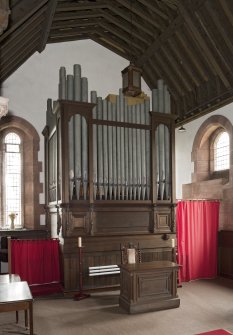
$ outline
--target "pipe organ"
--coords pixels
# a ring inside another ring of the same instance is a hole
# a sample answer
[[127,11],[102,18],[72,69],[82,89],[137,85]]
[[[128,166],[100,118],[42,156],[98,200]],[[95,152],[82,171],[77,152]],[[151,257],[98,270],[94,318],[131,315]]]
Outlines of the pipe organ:
[[43,132],[45,139],[45,172],[47,221],[53,237],[59,236],[61,241],[64,267],[64,285],[67,290],[76,289],[78,281],[77,237],[82,236],[84,240],[84,287],[90,288],[118,284],[119,278],[115,275],[110,278],[88,278],[88,266],[120,264],[120,244],[128,242],[138,242],[142,250],[142,261],[172,260],[171,239],[175,236],[174,191],[174,116],[171,112],[170,96],[166,86],[162,80],[158,81],[157,88],[152,90],[152,112],[150,108],[150,100],[148,96],[132,97],[125,97],[120,89],[118,95],[110,95],[104,99],[98,96],[96,91],[91,91],[89,99],[87,78],[81,76],[81,66],[75,63],[72,75],[67,75],[64,67],[60,67],[58,91],[59,99],[53,103],[48,98],[46,125]]

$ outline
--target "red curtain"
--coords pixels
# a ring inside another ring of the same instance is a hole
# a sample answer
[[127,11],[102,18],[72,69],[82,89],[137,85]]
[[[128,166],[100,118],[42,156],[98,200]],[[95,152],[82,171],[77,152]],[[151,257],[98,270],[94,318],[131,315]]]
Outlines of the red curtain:
[[59,250],[59,240],[12,240],[11,245],[12,273],[18,274],[21,278],[21,280],[27,281],[29,285],[36,284],[45,284],[55,282],[60,282]]
[[179,277],[181,282],[204,278],[212,278],[217,276],[217,239],[219,216],[219,201],[180,201],[177,205],[176,222],[177,220],[177,233],[178,255],[178,262],[180,266]]

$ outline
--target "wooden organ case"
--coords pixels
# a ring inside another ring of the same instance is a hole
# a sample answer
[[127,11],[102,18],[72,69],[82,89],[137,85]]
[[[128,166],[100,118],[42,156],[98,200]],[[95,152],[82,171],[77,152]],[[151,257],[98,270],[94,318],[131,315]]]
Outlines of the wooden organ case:
[[[175,237],[174,168],[174,116],[170,112],[169,95],[163,81],[158,81],[158,89],[152,90],[152,113],[149,98],[130,98],[123,96],[121,89],[118,96],[109,96],[105,99],[98,97],[95,91],[91,91],[91,103],[87,102],[87,93],[80,93],[80,97],[59,94],[59,100],[55,102],[53,108],[48,103],[47,116],[47,123],[43,133],[45,140],[45,174],[47,223],[51,229],[51,237],[60,237],[65,291],[72,291],[78,288],[79,280],[78,237],[81,236],[83,241],[83,289],[110,288],[119,285],[119,274],[89,276],[88,267],[121,264],[121,245],[127,243],[140,244],[142,262],[161,260],[175,260],[171,242]],[[79,89],[87,91],[85,80],[79,76]],[[72,92],[74,91],[75,75],[70,82]],[[65,84],[69,86],[68,77]]]

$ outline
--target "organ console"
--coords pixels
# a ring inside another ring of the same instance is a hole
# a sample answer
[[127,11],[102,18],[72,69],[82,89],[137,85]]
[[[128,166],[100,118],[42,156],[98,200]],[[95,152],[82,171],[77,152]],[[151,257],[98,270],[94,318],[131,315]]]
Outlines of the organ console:
[[43,132],[45,139],[45,174],[47,223],[51,228],[52,235],[56,231],[61,240],[64,269],[64,285],[67,290],[75,289],[78,281],[77,250],[75,250],[75,238],[82,236],[85,247],[83,261],[86,288],[104,287],[120,283],[117,275],[108,278],[88,278],[88,266],[100,266],[120,263],[120,244],[127,242],[139,242],[142,250],[142,261],[172,260],[172,250],[168,241],[162,238],[163,233],[168,233],[171,239],[175,237],[174,149],[174,123],[175,117],[171,112],[170,95],[163,81],[159,79],[157,88],[152,90],[152,111],[150,111],[150,100],[148,96],[130,97],[124,96],[120,88],[118,96],[110,95],[104,99],[98,96],[96,91],[90,92],[90,102],[88,102],[88,79],[81,76],[81,66],[75,63],[73,75],[66,75],[66,69],[61,67],[59,73],[59,99],[53,103],[48,98],[46,125]]

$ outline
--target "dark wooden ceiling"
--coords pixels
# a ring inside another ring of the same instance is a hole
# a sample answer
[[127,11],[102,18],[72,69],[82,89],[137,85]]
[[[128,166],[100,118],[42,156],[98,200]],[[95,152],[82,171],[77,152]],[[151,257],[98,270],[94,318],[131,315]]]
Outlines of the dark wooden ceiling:
[[42,52],[47,44],[86,39],[91,39],[121,56],[129,60],[133,59],[136,65],[142,67],[144,79],[151,89],[156,87],[158,78],[162,78],[168,86],[173,99],[173,110],[177,115],[177,125],[187,122],[233,100],[233,0],[78,0],[74,1],[56,0],[10,0],[10,13],[8,28],[0,35],[0,83],[5,80],[36,51]]

